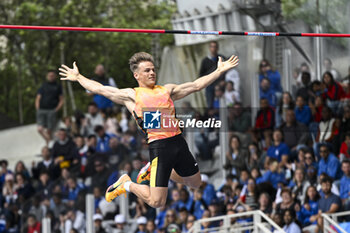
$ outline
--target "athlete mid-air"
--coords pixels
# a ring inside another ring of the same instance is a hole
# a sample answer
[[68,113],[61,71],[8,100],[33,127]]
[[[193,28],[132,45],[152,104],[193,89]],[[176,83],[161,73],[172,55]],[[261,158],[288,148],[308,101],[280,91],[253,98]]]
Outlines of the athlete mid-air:
[[[149,205],[155,208],[164,206],[166,202],[169,179],[186,185],[192,188],[198,188],[201,182],[200,173],[196,161],[190,152],[187,144],[182,135],[178,125],[174,126],[171,130],[162,128],[162,124],[159,129],[147,129],[144,125],[143,118],[145,110],[156,109],[156,114],[165,114],[161,111],[166,110],[167,117],[172,121],[177,121],[175,117],[175,109],[173,101],[183,98],[190,94],[201,90],[211,84],[225,72],[238,65],[239,60],[237,56],[232,56],[226,61],[222,61],[221,57],[219,58],[216,70],[209,74],[199,78],[192,82],[176,85],[177,84],[156,85],[156,73],[152,56],[144,51],[133,55],[129,61],[130,68],[140,87],[121,89],[103,85],[81,75],[75,62],[72,69],[64,65],[59,69],[61,80],[77,81],[86,89],[94,93],[105,96],[118,104],[124,105],[132,114],[140,127],[146,134],[149,145],[150,161],[140,172],[137,178],[137,183],[132,182],[130,178],[127,174],[122,175],[116,182],[107,189],[105,196],[106,200],[110,202],[115,198],[127,192],[131,192],[141,198]],[[150,186],[141,184],[140,183],[145,180],[150,180]]]

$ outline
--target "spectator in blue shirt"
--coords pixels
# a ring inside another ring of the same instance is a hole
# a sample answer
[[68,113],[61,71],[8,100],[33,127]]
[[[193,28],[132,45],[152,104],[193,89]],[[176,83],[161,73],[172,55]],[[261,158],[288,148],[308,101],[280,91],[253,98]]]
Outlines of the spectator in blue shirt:
[[274,188],[278,188],[278,185],[281,183],[286,184],[285,175],[281,170],[280,172],[278,166],[278,162],[276,159],[272,158],[269,161],[269,171],[265,172],[263,176],[260,178],[258,178],[256,183],[259,184],[265,182],[269,182]]
[[284,143],[283,142],[283,134],[281,130],[279,129],[275,129],[273,133],[273,145],[268,148],[267,155],[266,164],[272,158],[276,159],[279,163],[280,167],[283,167],[287,165],[290,151],[288,146]]
[[214,198],[215,200],[216,198],[216,194],[215,189],[213,185],[208,183],[209,179],[207,175],[203,174],[201,174],[201,188],[203,188],[203,199],[208,206]]
[[281,78],[279,73],[277,70],[273,70],[268,60],[264,59],[263,59],[260,64],[260,68],[259,79],[260,83],[263,78],[267,78],[270,82],[271,84],[271,88],[274,93],[281,93],[283,90],[281,84]]
[[320,147],[320,151],[319,149],[321,159],[319,163],[318,172],[318,176],[322,173],[324,172],[325,173],[329,176],[336,180],[340,179],[342,173],[340,169],[340,163],[337,157],[332,153],[330,153],[328,148],[327,145],[323,144]]
[[270,82],[269,79],[265,78],[263,78],[260,83],[260,99],[264,98],[268,100],[270,106],[274,108],[276,107],[277,103],[277,98],[275,93],[270,86]]
[[196,219],[201,219],[204,212],[204,211],[208,209],[208,205],[206,203],[203,198],[203,190],[204,189],[200,188],[194,191],[194,203],[192,212]]
[[[315,186],[309,186],[307,189],[305,196],[304,203],[301,208],[298,218],[304,228],[305,227],[310,226],[309,232],[313,232],[315,231],[310,229],[315,228],[317,223],[316,220],[317,220],[318,212],[318,201],[320,198],[320,196]],[[302,230],[306,231],[306,228]]]
[[114,137],[116,137],[116,135],[106,133],[102,125],[99,125],[95,127],[95,131],[98,137],[96,149],[96,152],[105,153],[110,152],[111,150],[109,143],[111,138]]
[[184,188],[180,190],[180,200],[178,206],[179,210],[184,207],[189,211],[190,211],[193,203],[193,198],[191,197],[190,196],[188,191]]
[[312,114],[311,110],[309,106],[305,105],[305,102],[302,96],[298,96],[296,99],[296,103],[295,114],[297,122],[299,122],[304,124],[308,126],[312,119]]
[[75,177],[70,177],[67,179],[68,189],[69,187],[68,194],[68,199],[69,201],[73,201],[73,204],[76,200],[77,202],[78,195],[81,190],[85,188],[84,187],[82,184],[78,183],[77,182]]
[[350,210],[350,161],[348,160],[344,160],[341,167],[344,174],[340,181],[340,197],[342,200],[342,202],[346,211]]

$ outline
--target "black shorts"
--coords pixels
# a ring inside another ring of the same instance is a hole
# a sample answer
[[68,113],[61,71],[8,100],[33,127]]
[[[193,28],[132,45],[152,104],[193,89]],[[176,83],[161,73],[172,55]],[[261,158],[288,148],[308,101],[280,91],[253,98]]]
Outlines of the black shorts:
[[151,165],[150,186],[153,187],[168,187],[168,183],[171,173],[173,168],[180,177],[186,177],[194,175],[199,171],[197,163],[193,156],[189,150],[187,143],[181,134],[173,137],[154,141],[149,144],[149,148]]

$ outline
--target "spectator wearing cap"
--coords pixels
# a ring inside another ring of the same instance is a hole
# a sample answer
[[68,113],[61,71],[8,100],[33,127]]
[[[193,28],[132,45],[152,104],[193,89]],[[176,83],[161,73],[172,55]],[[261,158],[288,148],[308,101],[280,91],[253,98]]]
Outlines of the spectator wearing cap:
[[146,230],[147,218],[143,216],[141,216],[137,218],[137,231],[136,229],[135,233],[146,233]]
[[95,132],[98,137],[97,141],[96,152],[105,153],[107,153],[111,151],[110,145],[110,141],[112,137],[116,137],[116,135],[106,133],[103,126],[101,125],[97,125],[95,128]]
[[323,144],[319,147],[319,151],[321,159],[319,163],[318,171],[318,175],[322,174],[320,173],[325,173],[329,176],[336,180],[341,178],[342,174],[340,167],[340,163],[337,157],[332,153],[330,153],[328,148],[327,145]]
[[340,181],[340,196],[342,200],[343,205],[345,210],[350,210],[350,160],[344,160],[342,163],[342,168],[341,166],[344,175],[343,176]]
[[125,233],[129,232],[129,229],[127,225],[126,224],[126,220],[124,215],[120,214],[119,214],[114,217],[115,227],[113,230],[113,233]]
[[210,201],[216,198],[216,194],[215,189],[213,185],[208,183],[209,181],[209,177],[205,174],[201,174],[201,186],[199,186],[203,189],[203,193],[202,197],[206,204],[208,205],[212,202]]
[[97,213],[98,214],[94,214],[93,216],[94,224],[95,233],[106,233],[105,229],[102,226],[103,217],[102,215]]
[[181,233],[181,231],[180,227],[176,224],[170,224],[167,228],[167,232],[170,233]]
[[61,128],[58,132],[58,139],[54,144],[52,150],[52,157],[57,165],[58,163],[60,167],[61,168],[72,168],[74,164],[75,165],[78,164],[79,158],[79,156],[77,148],[75,143],[68,137],[65,129]]

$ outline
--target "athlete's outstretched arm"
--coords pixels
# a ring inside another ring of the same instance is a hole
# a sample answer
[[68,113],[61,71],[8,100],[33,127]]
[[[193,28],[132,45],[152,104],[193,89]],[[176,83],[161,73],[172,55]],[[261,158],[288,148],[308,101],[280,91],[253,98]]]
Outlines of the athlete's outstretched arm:
[[78,68],[75,61],[74,61],[73,65],[73,69],[72,69],[67,66],[62,64],[60,69],[58,70],[60,71],[59,75],[62,76],[61,80],[77,81],[86,89],[96,94],[102,95],[106,97],[119,104],[125,104],[125,101],[129,101],[130,99],[129,90],[127,89],[120,89],[113,87],[109,86],[105,86],[93,80],[87,78],[80,74]]
[[195,92],[199,91],[208,86],[221,76],[223,73],[233,68],[238,65],[239,61],[238,57],[233,55],[227,61],[223,62],[221,57],[219,57],[218,66],[217,64],[217,69],[211,73],[205,76],[199,78],[192,82],[188,82],[183,84],[178,85],[174,84],[168,84],[164,86],[169,89],[171,94],[172,99],[175,100],[183,98],[188,95]]

